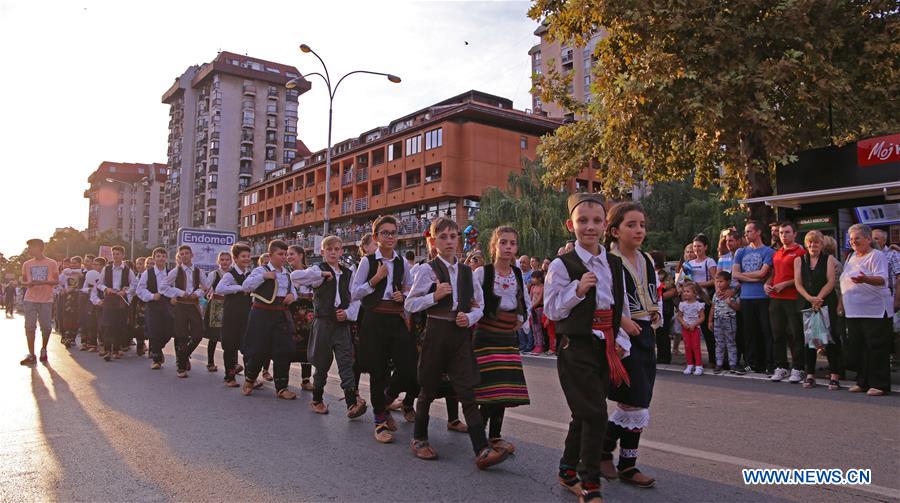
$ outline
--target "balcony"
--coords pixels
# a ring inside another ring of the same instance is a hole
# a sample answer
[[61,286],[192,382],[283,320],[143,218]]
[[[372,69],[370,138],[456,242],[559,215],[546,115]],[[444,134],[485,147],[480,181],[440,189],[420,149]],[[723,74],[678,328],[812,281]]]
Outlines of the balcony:
[[357,172],[356,181],[357,183],[364,182],[368,180],[368,172],[367,168],[360,168]]
[[254,140],[254,136],[252,132],[250,131],[242,131],[241,138],[241,143],[248,143],[252,144]]
[[267,118],[266,123],[266,129],[278,130],[277,129],[277,123],[276,119],[272,118]]
[[277,115],[278,111],[276,105],[268,105],[266,111],[267,115]]
[[354,201],[354,211],[357,212],[366,211],[368,208],[368,197],[362,197],[364,198],[359,198]]
[[277,146],[277,138],[273,136],[267,136],[265,143],[268,146]]
[[295,142],[285,142],[284,144],[284,148],[287,149],[291,149],[295,150],[297,147],[297,143]]
[[242,127],[251,128],[255,126],[254,122],[255,124],[254,118],[243,117],[242,122]]
[[249,96],[255,96],[256,94],[256,86],[250,85],[244,85],[243,88],[243,94]]
[[248,175],[252,176],[253,173],[252,166],[241,166],[239,169],[239,175]]
[[561,57],[561,61],[563,65],[571,64],[573,63],[574,51],[570,49],[563,52]]
[[341,186],[344,186],[349,185],[354,182],[353,181],[353,177],[352,170],[349,170],[344,172],[341,178]]
[[253,158],[253,154],[252,151],[242,150],[241,150],[239,154],[240,161],[241,160],[251,160],[251,162]]
[[341,213],[342,215],[351,213],[353,210],[353,201],[351,200],[346,200],[342,202],[341,207]]
[[277,99],[278,97],[278,92],[276,88],[269,88],[267,94],[268,98],[272,98]]

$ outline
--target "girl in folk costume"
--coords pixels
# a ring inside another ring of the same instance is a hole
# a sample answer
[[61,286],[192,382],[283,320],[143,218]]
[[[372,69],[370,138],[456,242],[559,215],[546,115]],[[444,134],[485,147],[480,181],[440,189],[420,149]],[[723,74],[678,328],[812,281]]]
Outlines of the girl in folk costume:
[[207,281],[210,286],[207,296],[207,302],[204,315],[204,336],[207,340],[207,355],[208,359],[207,370],[212,373],[217,371],[214,358],[217,344],[221,338],[222,324],[224,312],[225,296],[214,291],[224,276],[231,270],[233,261],[230,253],[223,251],[218,255],[218,269],[211,271],[207,276]]
[[501,226],[494,230],[490,240],[489,254],[494,263],[485,265],[473,272],[475,285],[482,288],[484,299],[484,315],[475,327],[473,348],[480,374],[480,384],[475,387],[476,401],[479,405],[484,425],[489,428],[488,437],[490,445],[503,448],[511,453],[515,451],[515,447],[500,437],[505,408],[526,405],[530,403],[518,345],[517,331],[528,319],[531,303],[521,270],[512,264],[518,252],[518,233],[513,227]]
[[[606,239],[611,253],[621,258],[625,269],[625,291],[630,317],[622,316],[622,327],[631,338],[630,355],[622,360],[628,375],[628,382],[611,386],[608,398],[617,402],[617,408],[610,416],[602,452],[601,473],[607,479],[618,478],[627,483],[644,488],[653,486],[656,480],[641,473],[636,466],[639,440],[642,432],[649,422],[649,408],[655,380],[655,328],[661,325],[661,308],[658,296],[658,280],[652,258],[639,249],[646,236],[646,222],[643,208],[638,203],[619,203],[609,211]],[[615,468],[612,462],[612,453],[619,444],[619,461]]]
[[[308,345],[312,322],[314,318],[313,297],[313,290],[308,286],[295,286],[297,293],[297,300],[290,306],[294,327],[294,339],[296,347],[296,353],[292,361],[301,363],[301,389],[308,391],[314,391],[314,386],[311,382],[312,366],[309,362]],[[288,250],[287,260],[290,271],[301,271],[307,268],[305,253],[304,249],[297,245],[291,245]]]

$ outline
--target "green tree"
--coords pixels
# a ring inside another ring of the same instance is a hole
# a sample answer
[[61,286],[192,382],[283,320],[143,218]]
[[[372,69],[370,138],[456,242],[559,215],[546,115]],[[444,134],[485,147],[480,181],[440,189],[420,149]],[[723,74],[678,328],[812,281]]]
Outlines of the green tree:
[[495,187],[485,191],[481,199],[480,209],[476,216],[475,223],[480,232],[479,239],[482,249],[487,251],[490,235],[494,228],[503,225],[510,225],[520,232],[519,253],[541,257],[554,257],[558,248],[563,245],[570,236],[564,225],[566,210],[566,192],[547,187],[541,180],[546,174],[546,169],[538,162],[523,160],[523,171],[509,173],[507,188],[503,190]]
[[[590,104],[576,102],[567,96],[566,87],[572,76],[552,70],[534,80],[544,102],[557,102],[584,117],[544,138],[539,151],[548,170],[545,180],[554,184],[572,177],[594,158],[604,167],[604,191],[609,197],[628,190],[637,179],[653,183],[692,178],[698,188],[720,183],[725,197],[771,195],[775,164],[788,162],[801,150],[833,143],[838,144],[900,129],[896,102],[900,56],[900,11],[895,0],[750,0],[741,2],[648,0],[535,0],[528,16],[547,23],[550,36],[582,44],[600,26],[606,35],[595,47]],[[767,218],[768,210],[760,204],[750,209],[754,218]]]
[[702,233],[708,236],[712,244],[709,252],[712,257],[717,255],[715,248],[720,231],[726,227],[742,225],[743,216],[736,212],[737,203],[733,201],[723,201],[719,190],[704,190],[693,187],[692,180],[684,181],[662,182],[654,185],[651,193],[641,201],[646,213],[648,230],[644,246],[645,250],[659,250],[665,252],[667,260],[678,260],[682,257],[684,246],[690,242],[696,234]]

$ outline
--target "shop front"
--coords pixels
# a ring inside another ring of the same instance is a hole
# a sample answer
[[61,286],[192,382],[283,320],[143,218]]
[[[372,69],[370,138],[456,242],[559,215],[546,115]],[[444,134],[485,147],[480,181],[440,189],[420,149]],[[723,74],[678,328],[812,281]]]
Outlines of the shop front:
[[812,229],[834,237],[847,249],[847,231],[854,223],[864,223],[875,229],[888,231],[890,243],[900,243],[900,133],[864,140],[841,147],[827,147],[800,152],[795,162],[776,168],[776,195],[739,200],[743,204],[762,202],[774,208],[779,220],[790,220],[797,224],[800,238]]

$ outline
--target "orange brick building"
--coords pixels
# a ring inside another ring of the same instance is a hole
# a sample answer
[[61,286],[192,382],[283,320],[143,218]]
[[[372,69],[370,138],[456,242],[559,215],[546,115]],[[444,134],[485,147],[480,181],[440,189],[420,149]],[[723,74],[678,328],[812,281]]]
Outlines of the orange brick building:
[[[471,90],[395,120],[387,126],[374,129],[334,145],[330,186],[330,233],[342,236],[348,249],[355,246],[362,235],[371,231],[370,223],[379,215],[392,214],[400,218],[400,251],[415,250],[417,257],[425,254],[423,234],[430,220],[440,215],[452,217],[463,227],[473,218],[484,190],[491,187],[505,187],[509,172],[522,169],[523,158],[533,159],[540,136],[556,129],[561,121],[511,109],[511,100]],[[317,235],[321,235],[325,194],[325,149],[295,162],[290,170],[279,170],[241,192],[241,237],[253,245],[255,254],[261,254],[267,241],[277,238],[300,245],[318,254]]]

